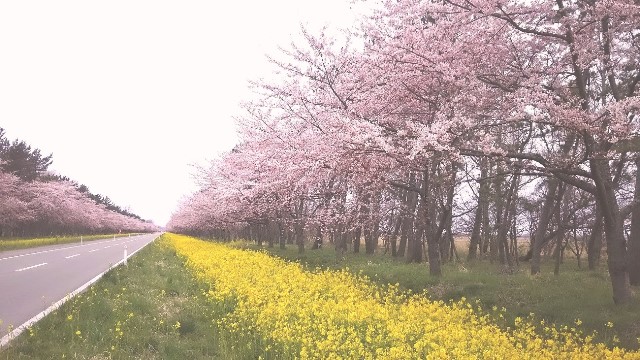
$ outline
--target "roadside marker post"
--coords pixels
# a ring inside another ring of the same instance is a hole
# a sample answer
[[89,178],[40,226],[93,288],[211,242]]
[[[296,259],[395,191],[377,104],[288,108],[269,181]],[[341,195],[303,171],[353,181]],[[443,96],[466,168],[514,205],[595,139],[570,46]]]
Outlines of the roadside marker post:
[[124,250],[124,259],[123,261],[125,266],[127,266],[127,245],[125,245]]
[[83,237],[81,234],[81,240],[80,238],[81,242],[81,246],[83,243]]

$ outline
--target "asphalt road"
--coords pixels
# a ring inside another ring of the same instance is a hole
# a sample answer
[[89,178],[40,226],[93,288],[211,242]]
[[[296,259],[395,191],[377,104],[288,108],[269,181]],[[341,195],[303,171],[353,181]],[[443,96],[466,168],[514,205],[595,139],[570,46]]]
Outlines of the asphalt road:
[[14,329],[49,307],[123,259],[125,247],[129,255],[156,239],[160,234],[146,234],[136,236],[89,241],[81,245],[77,243],[0,252],[0,338],[8,333],[11,325]]

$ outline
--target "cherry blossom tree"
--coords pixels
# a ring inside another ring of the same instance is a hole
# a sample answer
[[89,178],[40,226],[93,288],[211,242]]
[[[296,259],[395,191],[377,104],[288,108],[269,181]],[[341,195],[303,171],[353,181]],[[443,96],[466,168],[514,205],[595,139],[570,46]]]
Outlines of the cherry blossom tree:
[[33,216],[28,208],[24,193],[20,187],[21,182],[17,176],[0,171],[0,199],[3,199],[0,203],[0,237],[12,234],[24,224],[32,220]]
[[[623,224],[640,201],[621,195],[636,153],[628,144],[636,140],[640,106],[639,36],[640,8],[631,0],[611,0],[595,3],[584,1],[424,1],[390,1],[342,40],[303,31],[305,42],[294,45],[273,61],[280,78],[255,82],[256,97],[245,104],[246,113],[238,117],[242,143],[214,163],[204,176],[202,189],[179,207],[169,227],[181,231],[236,228],[267,229],[267,237],[283,237],[283,230],[293,236],[302,252],[304,248],[303,231],[337,234],[336,248],[345,249],[345,236],[352,237],[355,251],[364,236],[367,252],[373,251],[381,233],[390,238],[395,253],[404,254],[409,261],[421,261],[425,245],[432,275],[441,274],[440,264],[453,249],[452,235],[462,178],[473,184],[468,188],[478,196],[471,234],[470,259],[489,249],[490,258],[512,267],[518,258],[516,240],[521,213],[535,213],[530,255],[532,273],[538,273],[541,249],[554,235],[560,245],[569,219],[555,214],[571,211],[560,206],[566,196],[576,197],[577,190],[591,207],[592,225],[589,259],[599,250],[596,239],[604,235],[615,303],[624,303],[631,298],[629,275],[636,251],[628,253]],[[535,183],[543,187],[539,210],[525,210],[523,185]],[[630,249],[640,248],[634,231]]]
[[0,225],[2,236],[34,236],[116,232],[120,231],[143,232],[155,231],[156,227],[151,223],[146,222],[108,210],[104,205],[97,204],[84,193],[79,191],[75,183],[57,180],[43,181],[36,180],[31,182],[22,181],[17,176],[0,171],[0,212],[1,216]]

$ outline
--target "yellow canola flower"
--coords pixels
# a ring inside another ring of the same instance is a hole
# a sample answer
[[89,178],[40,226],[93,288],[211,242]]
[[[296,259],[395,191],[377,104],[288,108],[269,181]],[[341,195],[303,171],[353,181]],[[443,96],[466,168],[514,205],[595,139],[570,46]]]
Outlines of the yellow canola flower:
[[364,278],[345,271],[305,271],[300,264],[287,262],[260,252],[233,249],[217,243],[207,242],[181,235],[169,234],[167,239],[197,278],[209,284],[211,288],[206,294],[210,301],[227,305],[231,311],[217,323],[240,338],[248,332],[259,335],[271,351],[280,351],[288,357],[306,359],[640,359],[640,353],[616,348],[610,349],[567,329],[539,332],[529,320],[517,318],[514,330],[503,331],[486,315],[478,315],[472,306],[463,301],[451,304],[430,300],[425,296],[401,292],[396,285],[381,287]]

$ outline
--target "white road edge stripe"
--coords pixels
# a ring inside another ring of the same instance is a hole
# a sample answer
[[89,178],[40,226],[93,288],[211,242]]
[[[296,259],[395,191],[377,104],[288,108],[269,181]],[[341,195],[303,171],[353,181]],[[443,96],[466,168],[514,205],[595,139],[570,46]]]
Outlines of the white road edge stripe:
[[49,264],[45,262],[46,263],[43,263],[27,267],[15,270],[15,272],[19,272],[35,268]]
[[76,254],[65,257],[65,259],[68,259],[76,257],[82,255],[78,253],[79,254]]
[[[68,295],[40,313],[36,315],[0,339],[0,349],[6,346],[9,342],[38,321],[58,308],[67,301],[83,291],[97,281],[110,270],[123,263],[125,259],[123,259],[112,265],[110,268],[99,274]],[[159,238],[162,233],[160,233],[151,241],[128,255],[129,258],[146,246]]]

